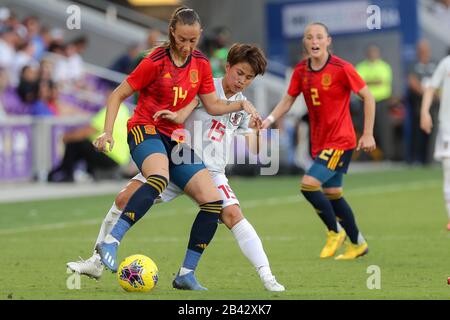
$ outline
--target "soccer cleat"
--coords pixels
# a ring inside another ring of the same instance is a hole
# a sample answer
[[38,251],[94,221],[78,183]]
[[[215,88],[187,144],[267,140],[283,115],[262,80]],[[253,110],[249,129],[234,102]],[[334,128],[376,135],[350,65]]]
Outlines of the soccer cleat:
[[82,275],[85,275],[89,277],[94,279],[99,280],[102,274],[104,268],[103,267],[100,256],[96,252],[93,256],[86,260],[83,260],[80,256],[80,260],[75,262],[71,262],[67,263],[67,267],[72,271]]
[[172,284],[174,289],[187,290],[208,290],[208,289],[200,285],[197,280],[195,276],[193,271],[186,274],[187,275],[180,276],[179,273],[177,275]]
[[102,242],[98,244],[97,244],[95,249],[101,257],[101,261],[105,267],[112,271],[114,273],[118,272],[117,271],[118,266],[117,261],[117,255],[118,243],[116,242],[108,243]]
[[285,291],[285,287],[277,282],[273,274],[262,279],[264,286],[267,291],[278,292],[280,292]]
[[341,230],[341,231],[337,233],[333,231],[328,231],[327,234],[327,240],[325,245],[320,254],[320,258],[326,258],[334,256],[334,255],[339,247],[343,244],[346,237],[346,234],[344,230]]
[[342,254],[337,256],[334,260],[351,260],[363,256],[368,253],[368,246],[366,242],[363,243],[359,245],[350,243],[348,243],[346,247],[346,251]]

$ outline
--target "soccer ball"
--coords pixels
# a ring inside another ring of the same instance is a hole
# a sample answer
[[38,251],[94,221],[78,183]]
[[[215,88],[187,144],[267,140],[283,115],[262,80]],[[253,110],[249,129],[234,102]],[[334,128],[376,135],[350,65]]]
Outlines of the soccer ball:
[[138,254],[127,257],[123,260],[119,266],[117,274],[119,284],[125,291],[132,292],[147,292],[153,289],[156,285],[158,281],[158,269],[153,260],[146,256]]

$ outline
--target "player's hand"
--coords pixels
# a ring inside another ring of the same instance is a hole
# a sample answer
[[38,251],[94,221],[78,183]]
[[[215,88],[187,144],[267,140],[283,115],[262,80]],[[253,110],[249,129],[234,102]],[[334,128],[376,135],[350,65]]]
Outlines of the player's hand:
[[[102,134],[94,140],[93,144],[96,149],[101,152],[110,151],[112,151],[114,144],[114,140],[111,133],[104,132],[103,134]],[[109,144],[109,149],[108,147]]]
[[251,115],[249,122],[249,128],[258,130],[261,129],[261,122],[256,119],[252,116]]
[[256,109],[249,101],[246,100],[242,102],[242,104],[243,110],[250,114],[253,119],[255,119],[257,127],[259,128],[261,126],[262,120],[261,116],[259,114]]
[[420,122],[420,126],[422,130],[428,134],[430,134],[432,130],[433,124],[431,116],[429,112],[426,113],[422,114],[421,113]]
[[266,118],[262,123],[261,129],[267,129],[271,127],[272,123],[271,121]]
[[361,150],[361,149],[366,152],[371,152],[375,150],[376,148],[376,143],[374,138],[373,135],[365,134],[363,135],[362,135],[360,139],[357,147],[357,151]]
[[156,122],[159,118],[164,119],[177,123],[180,123],[178,122],[177,121],[177,116],[178,116],[177,112],[175,112],[165,109],[166,110],[161,110],[156,112],[153,117],[153,118]]

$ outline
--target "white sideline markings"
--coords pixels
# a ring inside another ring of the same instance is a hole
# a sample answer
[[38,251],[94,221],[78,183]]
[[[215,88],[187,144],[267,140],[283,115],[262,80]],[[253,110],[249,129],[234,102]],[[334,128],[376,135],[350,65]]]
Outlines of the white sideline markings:
[[[422,182],[415,182],[404,184],[390,184],[383,186],[350,189],[344,190],[344,195],[353,197],[354,196],[363,196],[388,193],[393,193],[403,191],[412,191],[419,190],[431,187],[442,186],[442,180],[427,180]],[[45,231],[69,228],[75,226],[100,225],[103,219],[88,219],[90,220],[85,220],[70,222],[65,222],[32,226],[7,229],[0,229],[0,235],[6,235],[24,232],[41,231]],[[244,208],[252,208],[271,205],[288,204],[306,201],[299,195],[294,196],[278,197],[269,198],[261,200],[250,200],[245,202],[242,206]],[[182,210],[173,210],[157,216],[158,217],[165,217],[179,214]]]

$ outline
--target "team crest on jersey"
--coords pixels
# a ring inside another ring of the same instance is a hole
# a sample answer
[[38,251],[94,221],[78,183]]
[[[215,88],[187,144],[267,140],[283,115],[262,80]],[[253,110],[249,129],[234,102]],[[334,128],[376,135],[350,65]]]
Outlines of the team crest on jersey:
[[243,113],[241,112],[235,112],[230,115],[230,120],[229,118],[230,123],[234,126],[238,126],[240,123],[243,117]]
[[156,130],[154,125],[145,125],[144,128],[146,134],[148,134],[152,135],[156,134]]
[[198,83],[199,79],[198,78],[198,70],[191,70],[190,73],[190,79],[191,83],[196,84],[194,83]]
[[328,90],[332,82],[332,79],[331,74],[326,73],[324,74],[323,74],[321,83],[323,87],[323,89]]

